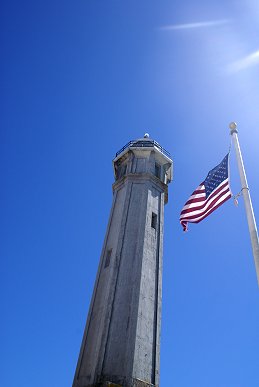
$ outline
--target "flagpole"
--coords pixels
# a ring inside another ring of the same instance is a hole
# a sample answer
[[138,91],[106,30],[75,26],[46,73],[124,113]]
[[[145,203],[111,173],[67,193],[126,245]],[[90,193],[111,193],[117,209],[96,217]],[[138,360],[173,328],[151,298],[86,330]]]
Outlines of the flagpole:
[[259,287],[259,248],[258,235],[256,223],[255,219],[251,200],[248,186],[245,171],[241,152],[238,139],[237,130],[237,125],[234,121],[229,124],[230,132],[231,136],[232,136],[235,148],[236,154],[241,183],[245,206],[246,213],[248,224],[251,241],[254,259],[257,277],[258,285]]

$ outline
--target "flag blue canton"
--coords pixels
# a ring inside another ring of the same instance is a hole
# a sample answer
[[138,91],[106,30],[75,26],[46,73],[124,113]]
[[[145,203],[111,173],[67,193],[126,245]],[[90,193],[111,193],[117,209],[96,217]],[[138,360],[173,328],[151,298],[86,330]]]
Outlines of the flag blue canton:
[[209,172],[203,184],[205,185],[206,199],[226,178],[227,180],[228,174],[228,155],[226,155],[222,161],[221,163],[211,170]]

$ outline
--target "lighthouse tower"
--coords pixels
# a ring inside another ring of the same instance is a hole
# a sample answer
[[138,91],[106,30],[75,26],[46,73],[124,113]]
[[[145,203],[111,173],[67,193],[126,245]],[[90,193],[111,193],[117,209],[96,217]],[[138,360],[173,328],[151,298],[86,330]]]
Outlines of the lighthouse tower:
[[113,186],[113,201],[95,284],[73,383],[73,387],[102,387],[106,386],[139,387],[159,386],[160,352],[161,298],[164,215],[164,206],[168,199],[168,184],[172,179],[172,160],[169,153],[155,141],[150,139],[147,133],[143,138],[129,142],[117,153],[113,163],[115,179]]

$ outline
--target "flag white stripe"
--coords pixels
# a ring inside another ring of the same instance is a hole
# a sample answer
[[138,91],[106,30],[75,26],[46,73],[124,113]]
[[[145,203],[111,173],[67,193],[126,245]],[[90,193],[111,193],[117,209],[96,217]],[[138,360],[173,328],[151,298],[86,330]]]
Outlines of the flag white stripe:
[[[182,211],[186,209],[195,208],[196,208],[203,205],[206,201],[206,205],[200,209],[199,209],[196,211],[195,210],[189,213],[188,212],[188,217],[191,214],[195,215],[195,212],[197,213],[205,211],[214,199],[221,195],[221,193],[225,190],[230,190],[229,183],[228,185],[222,188],[217,194],[212,196],[214,190],[207,199],[202,202],[203,201],[188,204],[183,207]],[[180,218],[180,219],[185,216],[187,215],[187,214],[183,214]],[[227,178],[224,182],[226,183]],[[218,186],[217,189],[218,191]]]
[[[193,195],[193,194],[190,196],[187,202],[194,199],[203,197],[207,196],[206,195],[205,191],[204,193],[198,193]],[[195,191],[195,192],[205,190],[205,186],[203,185],[199,185]],[[228,178],[226,179],[218,185],[217,189],[218,189],[228,181]],[[214,191],[210,194],[211,195],[212,195]],[[208,198],[209,199],[210,195]]]
[[190,196],[191,197],[187,200],[189,201],[197,198],[206,197],[206,193],[204,192],[205,193],[201,193]]
[[[180,221],[184,231],[187,231],[188,222],[194,223],[198,223],[204,219],[209,215],[232,196],[229,184],[228,174],[229,166],[229,152],[223,159],[215,168],[211,169],[207,175],[206,179],[199,185],[186,202],[180,214]],[[210,193],[208,197],[206,197],[206,191]]]
[[[201,213],[201,211],[194,211],[187,214],[183,214],[180,218],[181,221],[196,222],[205,216],[206,216],[206,211],[202,210],[202,214],[202,215],[199,216],[198,214]],[[228,190],[220,199],[215,202],[215,204],[208,210],[210,211],[215,207],[222,202],[229,196],[231,196],[230,192]],[[197,213],[198,216],[196,218],[190,219],[190,217],[196,214]]]
[[[205,207],[201,209],[192,211],[181,215],[180,218],[180,220],[186,219],[196,215],[196,217],[200,217],[204,215],[207,211],[209,211],[220,203],[225,199],[226,195],[228,195],[229,191],[227,191],[222,197],[218,198],[211,208],[209,208],[209,206],[212,202],[214,200],[212,200],[208,203],[207,203]],[[217,197],[213,198],[216,199],[216,198]],[[193,219],[194,220],[197,218]]]
[[[218,190],[218,189],[222,187],[222,185],[224,185],[227,181],[228,183],[228,188],[230,188],[229,185],[229,181],[228,180],[230,179],[227,178],[219,184],[216,189]],[[212,194],[213,196],[213,192],[215,191],[212,191],[210,195],[208,196],[208,200]]]

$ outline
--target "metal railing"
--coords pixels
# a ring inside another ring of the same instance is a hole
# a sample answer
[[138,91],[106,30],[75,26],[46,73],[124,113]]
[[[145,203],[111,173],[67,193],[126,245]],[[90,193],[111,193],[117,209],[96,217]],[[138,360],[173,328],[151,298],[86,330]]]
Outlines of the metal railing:
[[116,153],[116,157],[124,151],[125,149],[133,147],[155,147],[159,150],[165,155],[170,158],[171,158],[171,156],[169,152],[159,145],[156,141],[152,140],[137,140],[133,141],[130,141],[122,148]]

